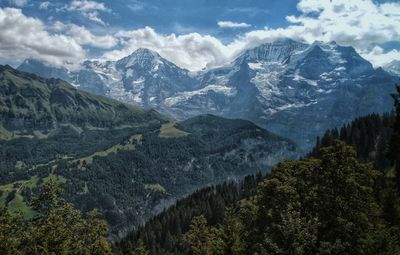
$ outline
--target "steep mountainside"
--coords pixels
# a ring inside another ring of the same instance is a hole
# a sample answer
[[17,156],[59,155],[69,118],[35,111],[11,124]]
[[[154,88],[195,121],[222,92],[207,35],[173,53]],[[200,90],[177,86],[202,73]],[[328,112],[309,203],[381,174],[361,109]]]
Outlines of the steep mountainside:
[[64,184],[67,199],[75,203],[79,209],[85,211],[96,207],[104,215],[111,227],[113,237],[117,238],[155,214],[179,198],[187,195],[199,188],[231,178],[236,179],[248,174],[260,171],[266,171],[273,165],[284,158],[293,158],[299,156],[299,151],[295,144],[244,120],[229,120],[210,115],[201,116],[176,123],[152,110],[144,110],[113,100],[83,92],[61,80],[41,78],[35,75],[15,70],[8,66],[0,66],[0,203],[8,206],[13,210],[21,210],[27,217],[33,213],[27,205],[31,196],[46,179],[53,178]]
[[162,107],[162,101],[178,92],[194,89],[196,84],[195,80],[188,75],[188,71],[180,68],[163,58],[155,52],[142,48],[137,50],[130,55],[117,61],[86,61],[80,70],[70,71],[64,68],[51,67],[47,64],[34,60],[29,59],[24,61],[18,68],[19,70],[34,73],[49,78],[53,77],[63,79],[67,81],[83,90],[93,93],[106,96],[142,107],[168,111]]
[[199,78],[202,85],[200,90],[181,93],[174,97],[166,99],[166,104],[179,115],[189,116],[204,112],[221,115],[227,117],[236,117],[249,119],[266,128],[294,140],[306,150],[310,148],[317,134],[321,134],[325,129],[341,125],[358,116],[374,112],[379,113],[390,110],[392,106],[392,100],[389,95],[394,89],[396,78],[390,75],[381,69],[374,70],[371,64],[359,56],[353,48],[340,46],[334,43],[327,44],[318,42],[311,45],[306,45],[289,40],[285,40],[263,45],[246,52],[229,66],[216,69],[200,74]]
[[95,96],[78,90],[62,80],[56,79],[45,79],[32,74],[21,72],[13,69],[7,66],[0,66],[0,83],[1,87],[0,94],[0,112],[1,116],[0,123],[5,129],[12,130],[26,131],[33,130],[47,130],[56,128],[63,124],[72,124],[80,126],[90,126],[96,128],[114,128],[126,125],[140,125],[144,123],[156,121],[158,124],[162,119],[166,119],[154,111],[150,110],[143,110],[127,104],[122,103],[103,97]]
[[[329,43],[316,42],[310,45],[287,39],[283,39],[248,50],[227,66],[195,73],[191,73],[174,65],[154,52],[144,49],[139,49],[131,55],[116,62],[87,61],[79,72],[67,72],[70,77],[79,77],[79,82],[75,79],[73,83],[86,90],[104,95],[147,108],[152,108],[178,119],[183,119],[206,113],[232,118],[242,118],[250,120],[267,129],[294,140],[305,150],[310,149],[316,136],[322,133],[325,129],[341,125],[356,117],[370,113],[379,113],[391,110],[390,94],[394,89],[394,85],[398,79],[381,69],[375,69],[351,47],[343,47],[333,42]],[[21,65],[20,69],[37,73],[41,66],[29,61]],[[38,73],[46,72],[51,75],[63,78],[57,70],[49,71],[44,69]],[[82,71],[93,75],[76,75]]]

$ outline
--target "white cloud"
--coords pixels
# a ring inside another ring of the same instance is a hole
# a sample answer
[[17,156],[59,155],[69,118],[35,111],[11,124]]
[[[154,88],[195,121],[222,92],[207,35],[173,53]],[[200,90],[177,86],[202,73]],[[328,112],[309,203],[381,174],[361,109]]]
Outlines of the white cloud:
[[228,48],[217,39],[214,37],[206,35],[201,35],[197,33],[192,33],[178,36],[174,34],[166,35],[157,34],[151,27],[144,27],[146,28],[129,31],[122,31],[116,34],[115,36],[121,39],[123,48],[120,50],[115,50],[105,53],[103,57],[107,59],[114,60],[124,57],[130,54],[138,48],[148,48],[157,51],[161,55],[179,66],[192,70],[198,70],[207,66],[211,67],[220,65],[227,62]]
[[383,43],[389,41],[400,41],[400,16],[395,13],[400,13],[400,3],[394,3],[376,4],[370,0],[337,0],[333,1],[325,0],[301,0],[297,7],[304,14],[297,17],[293,16],[287,17],[287,20],[295,25],[287,28],[287,30],[291,30],[301,35],[307,41],[317,40],[328,41],[334,40],[341,44],[347,45],[351,45],[359,49],[363,49],[377,43]]
[[[182,67],[192,70],[197,70],[207,67],[211,68],[228,63],[238,56],[242,51],[279,38],[287,37],[300,41],[311,43],[316,40],[325,41],[335,41],[339,44],[353,46],[363,56],[377,66],[382,65],[395,59],[399,59],[399,50],[384,51],[381,44],[393,41],[400,41],[400,3],[376,3],[371,0],[301,0],[297,5],[300,15],[285,17],[290,25],[280,28],[266,28],[245,33],[226,45],[213,36],[196,33],[188,33],[180,35],[172,34],[161,34],[149,27],[106,35],[96,35],[84,27],[71,24],[56,23],[52,28],[47,28],[40,20],[24,16],[20,10],[10,8],[0,9],[0,58],[13,60],[25,57],[36,57],[55,63],[76,62],[85,58],[85,50],[83,46],[112,49],[102,53],[102,58],[115,60],[131,54],[134,50],[143,47],[157,51],[164,57]],[[103,3],[86,0],[72,0],[63,10],[80,12],[87,17],[102,23],[101,19],[97,20],[99,12],[111,12]],[[219,24],[226,27],[233,24]]]
[[396,50],[391,50],[387,52],[384,51],[384,49],[378,46],[375,46],[371,51],[361,52],[362,56],[366,59],[373,63],[375,67],[384,66],[384,65],[389,63],[393,60],[400,60],[400,51]]
[[240,23],[229,21],[220,21],[217,23],[220,28],[247,28],[251,27],[251,25],[246,23]]
[[49,1],[45,1],[45,2],[40,3],[39,8],[41,10],[47,10],[49,8],[50,4],[50,2]]
[[52,28],[57,31],[62,32],[74,39],[78,44],[83,45],[88,45],[93,47],[106,49],[114,47],[118,44],[118,40],[110,35],[99,36],[94,34],[88,30],[84,26],[80,26],[73,24],[64,24],[60,22],[56,22]]
[[95,2],[97,1],[85,0],[72,0],[68,8],[70,10],[89,11],[95,10],[106,11],[108,10],[103,3]]
[[93,12],[89,12],[85,14],[88,19],[90,20],[98,23],[103,25],[107,24],[99,17],[99,13],[96,11],[91,11]]
[[85,58],[85,50],[73,39],[65,35],[57,34],[52,35],[47,32],[44,24],[38,19],[25,16],[21,10],[13,8],[0,8],[0,60],[10,62],[21,61],[26,58],[30,57],[45,60],[56,65],[64,65],[73,64],[78,62]]
[[96,22],[100,24],[105,25],[105,23],[99,16],[99,12],[110,12],[110,9],[106,8],[106,6],[102,3],[90,0],[72,0],[69,5],[64,8],[70,11],[77,11],[79,12],[90,20]]

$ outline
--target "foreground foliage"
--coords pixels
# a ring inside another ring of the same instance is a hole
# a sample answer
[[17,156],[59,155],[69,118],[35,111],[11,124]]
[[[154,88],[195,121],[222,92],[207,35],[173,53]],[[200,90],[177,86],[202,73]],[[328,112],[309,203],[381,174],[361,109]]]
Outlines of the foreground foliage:
[[96,211],[93,211],[83,215],[79,210],[74,209],[73,205],[65,201],[61,196],[62,189],[53,180],[49,180],[43,187],[39,195],[32,200],[32,207],[36,213],[32,219],[28,220],[23,220],[20,216],[11,214],[6,208],[0,208],[0,254],[96,254],[111,254],[111,249],[107,239],[108,228],[106,223],[100,219]]
[[209,223],[213,225],[223,221],[226,214],[226,208],[234,205],[237,201],[255,194],[257,184],[264,178],[260,173],[256,176],[249,176],[239,183],[232,182],[228,182],[215,186],[205,188],[194,193],[186,198],[179,201],[173,206],[166,210],[149,221],[145,225],[136,231],[131,233],[114,247],[117,254],[129,254],[138,247],[145,245],[150,254],[161,254],[165,255],[180,254],[186,254],[189,250],[182,242],[183,233],[187,232],[192,218],[200,215],[204,215]]
[[[274,170],[270,179],[266,179],[258,185],[257,195],[241,201],[237,207],[228,215],[222,223],[209,229],[203,220],[199,225],[199,218],[194,218],[189,231],[185,234],[183,240],[190,249],[190,254],[399,254],[400,248],[399,225],[385,219],[384,211],[375,194],[374,187],[381,174],[373,168],[371,164],[359,162],[353,149],[342,142],[337,141],[334,145],[321,150],[319,159],[311,158],[298,161],[288,161],[280,163]],[[204,242],[196,241],[191,238],[195,233],[204,233],[203,236],[213,235],[212,241]],[[199,249],[208,252],[199,253]]]

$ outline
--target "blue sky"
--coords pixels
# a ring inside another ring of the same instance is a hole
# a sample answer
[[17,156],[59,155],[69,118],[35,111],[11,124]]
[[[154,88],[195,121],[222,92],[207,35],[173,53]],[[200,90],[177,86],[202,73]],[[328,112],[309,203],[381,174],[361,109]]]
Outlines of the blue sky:
[[[40,9],[40,4],[48,1],[25,1],[21,0],[22,5],[17,3],[20,1],[13,1],[3,0],[0,7],[22,7],[25,15],[39,18],[44,21],[61,20],[66,23],[70,22],[80,25],[84,25],[100,31],[111,28],[116,30],[123,29],[137,29],[145,26],[149,26],[161,33],[171,33],[182,34],[192,32],[196,32],[213,35],[226,40],[230,40],[238,34],[256,29],[261,29],[266,26],[275,28],[285,26],[288,24],[285,18],[288,14],[298,14],[296,7],[297,2],[292,0],[278,0],[274,1],[258,0],[251,0],[247,1],[239,0],[151,0],[140,1],[138,0],[114,1],[95,1],[103,4],[107,11],[99,11],[99,17],[107,24],[105,25],[88,19],[78,11],[69,11],[65,8],[72,1],[66,0],[56,0],[50,1],[46,9]],[[251,27],[232,29],[223,29],[218,26],[218,21],[230,21],[238,23],[247,23]]]
[[110,59],[117,59],[129,54],[139,47],[146,47],[157,51],[163,56],[183,67],[193,70],[221,65],[227,63],[244,50],[281,37],[286,37],[311,43],[315,40],[329,41],[334,40],[340,44],[353,46],[366,58],[378,66],[400,58],[400,1],[382,0],[378,1],[366,0],[246,0],[114,0],[110,1],[92,0],[55,0],[51,1],[31,0],[0,0],[0,27],[5,32],[0,35],[0,63],[16,64],[26,58],[38,58],[57,65],[75,65],[87,58]]

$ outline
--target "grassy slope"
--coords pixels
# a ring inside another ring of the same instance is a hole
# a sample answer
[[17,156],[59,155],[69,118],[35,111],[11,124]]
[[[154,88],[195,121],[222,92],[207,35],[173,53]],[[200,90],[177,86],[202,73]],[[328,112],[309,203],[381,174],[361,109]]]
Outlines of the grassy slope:
[[[84,130],[99,130],[107,132],[108,128],[117,129],[125,129],[141,127],[151,123],[162,123],[167,121],[168,119],[152,110],[145,110],[110,99],[80,91],[62,80],[54,79],[48,79],[15,70],[8,66],[0,66],[0,141],[4,145],[8,142],[12,142],[23,139],[36,140],[41,139],[45,140],[49,138],[58,136],[59,127],[67,127],[81,134]],[[10,192],[16,191],[15,198],[8,203],[8,207],[13,211],[21,211],[27,218],[33,213],[27,205],[21,193],[22,189],[31,189],[37,187],[38,176],[34,175],[27,179],[19,179],[7,184],[1,185],[0,190],[2,194],[0,198],[0,204],[4,206],[6,198]],[[75,159],[70,155],[65,155],[63,159],[72,159],[76,161],[84,160],[90,163],[94,157],[103,157],[122,150],[131,150],[135,148],[135,142],[140,142],[141,134],[132,136],[125,145],[119,143],[112,145],[107,149],[98,151],[94,150],[90,155]],[[44,128],[38,124],[38,130],[33,127],[28,130],[24,127],[20,128],[11,125],[7,119],[17,119],[28,119],[34,122],[39,122],[43,120],[49,120],[56,123],[55,127]],[[57,168],[57,157],[42,163],[38,163],[28,167],[22,159],[15,162],[15,170],[28,171],[43,167]],[[64,177],[51,174],[42,179],[46,181],[50,178],[55,178],[64,183],[67,181]],[[7,169],[0,169],[0,171],[7,171]]]
[[186,132],[181,130],[176,127],[176,123],[172,121],[162,125],[160,129],[159,137],[164,138],[173,138],[185,136],[189,135],[191,133]]

